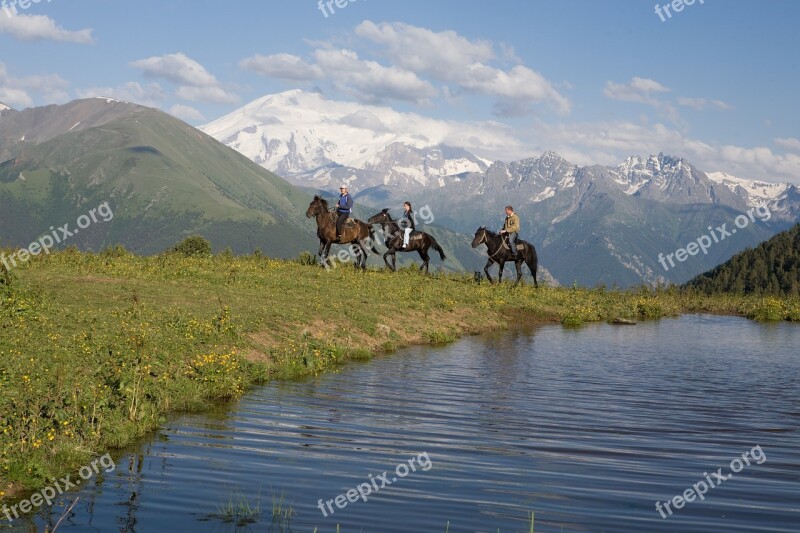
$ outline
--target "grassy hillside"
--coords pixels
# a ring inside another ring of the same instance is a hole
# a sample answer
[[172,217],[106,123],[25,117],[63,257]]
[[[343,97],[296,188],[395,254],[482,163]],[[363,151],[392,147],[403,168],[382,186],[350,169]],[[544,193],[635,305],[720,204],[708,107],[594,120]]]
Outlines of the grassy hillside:
[[[99,126],[67,132],[39,143],[15,147],[16,156],[0,165],[0,245],[24,246],[48,231],[49,227],[69,223],[73,228],[78,217],[103,202],[108,202],[115,214],[112,222],[92,225],[69,242],[85,249],[99,250],[110,244],[123,244],[126,248],[143,253],[160,252],[190,233],[201,233],[221,248],[229,246],[236,252],[251,253],[258,247],[270,255],[287,257],[314,246],[315,227],[304,216],[309,200],[308,195],[192,127],[160,111],[128,104],[120,104],[124,109]],[[67,111],[51,105],[48,116],[59,116]]]
[[203,408],[209,402],[238,396],[254,382],[322,373],[352,358],[364,358],[408,344],[450,341],[460,335],[546,321],[575,326],[587,321],[652,318],[687,311],[737,313],[756,318],[800,319],[800,299],[723,296],[709,297],[678,292],[641,289],[627,292],[522,286],[474,284],[469,276],[446,275],[422,276],[412,271],[355,273],[351,268],[326,269],[258,256],[236,257],[225,255],[190,258],[174,255],[142,257],[111,250],[97,255],[70,250],[34,259],[11,272],[0,273],[0,499],[11,497],[22,489],[40,486],[53,476],[73,472],[92,456],[130,443],[163,423],[168,412]]
[[685,286],[710,294],[725,292],[755,294],[800,296],[800,223],[791,229],[781,233],[762,243],[753,249],[748,249],[715,268],[690,280]]

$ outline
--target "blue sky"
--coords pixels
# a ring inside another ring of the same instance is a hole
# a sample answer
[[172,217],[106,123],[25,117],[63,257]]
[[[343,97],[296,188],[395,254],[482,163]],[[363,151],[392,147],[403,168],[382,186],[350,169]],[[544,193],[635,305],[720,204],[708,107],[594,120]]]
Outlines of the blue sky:
[[546,1],[396,0],[351,0],[324,15],[315,0],[215,2],[190,1],[48,0],[13,7],[0,3],[0,101],[19,109],[96,95],[111,96],[164,109],[195,125],[209,122],[261,96],[294,88],[321,91],[327,98],[382,105],[443,120],[485,124],[488,137],[501,130],[520,141],[505,154],[479,154],[509,158],[533,156],[551,148],[577,164],[620,162],[625,156],[664,152],[685,157],[705,171],[726,171],[742,177],[800,183],[800,106],[796,104],[800,74],[797,57],[800,41],[794,26],[800,17],[800,1],[698,0],[662,21],[654,6],[667,0]]

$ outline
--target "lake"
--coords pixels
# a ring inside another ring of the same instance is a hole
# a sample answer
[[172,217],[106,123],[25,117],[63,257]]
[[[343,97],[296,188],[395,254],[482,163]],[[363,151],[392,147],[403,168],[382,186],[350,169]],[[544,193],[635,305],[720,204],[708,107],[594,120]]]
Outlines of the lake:
[[[58,531],[271,531],[366,532],[446,532],[473,532],[529,532],[529,513],[535,513],[535,531],[800,531],[800,357],[800,327],[794,323],[760,324],[740,318],[700,315],[658,320],[633,326],[595,324],[576,329],[548,326],[464,338],[450,345],[415,347],[344,367],[341,372],[295,382],[274,382],[250,392],[239,401],[196,415],[177,416],[150,440],[116,458],[116,470],[96,475],[84,486],[18,527],[33,531],[55,522],[75,496],[81,497]],[[255,522],[239,528],[215,515],[230,502],[262,506]],[[285,520],[272,521],[273,498],[294,510],[287,530]]]

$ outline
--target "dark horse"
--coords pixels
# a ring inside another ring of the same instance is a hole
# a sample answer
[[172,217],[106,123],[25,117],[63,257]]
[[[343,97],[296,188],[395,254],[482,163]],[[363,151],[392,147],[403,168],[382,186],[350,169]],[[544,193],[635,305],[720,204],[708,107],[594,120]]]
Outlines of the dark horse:
[[372,252],[378,254],[374,246],[374,233],[371,227],[362,221],[353,218],[354,225],[349,223],[343,225],[341,239],[336,240],[336,215],[330,211],[326,200],[317,195],[310,204],[306,213],[306,217],[316,217],[317,227],[317,235],[320,241],[319,256],[323,267],[327,266],[327,259],[332,243],[345,244],[351,243],[357,247],[356,252],[359,260],[353,264],[356,268],[360,267],[365,270],[366,266],[367,250],[365,243],[369,245]]
[[[406,248],[402,247],[404,233],[390,215],[388,207],[367,220],[368,224],[380,224],[386,237],[385,244],[388,250],[383,256],[385,262],[388,268],[394,271],[396,270],[396,252],[408,252],[417,251],[424,264],[419,268],[428,274],[428,269],[430,257],[427,251],[432,247],[440,254],[440,258],[444,261],[446,257],[445,253],[435,239],[430,235],[424,232],[418,231],[414,231],[410,236],[409,242]],[[386,256],[391,256],[392,260],[392,264],[390,266]]]
[[[499,276],[498,281],[502,282],[503,269],[506,262],[510,259],[511,251],[503,236],[493,232],[484,227],[479,227],[472,242],[472,247],[475,248],[481,244],[486,244],[488,250],[489,258],[487,263],[484,268],[486,276],[490,283],[493,282],[488,269],[494,263],[499,264]],[[535,286],[538,287],[537,276],[538,260],[536,251],[533,245],[520,239],[517,256],[515,263],[517,274],[517,279],[515,285],[519,283],[522,277],[522,270],[521,265],[524,261],[529,268],[532,274]]]

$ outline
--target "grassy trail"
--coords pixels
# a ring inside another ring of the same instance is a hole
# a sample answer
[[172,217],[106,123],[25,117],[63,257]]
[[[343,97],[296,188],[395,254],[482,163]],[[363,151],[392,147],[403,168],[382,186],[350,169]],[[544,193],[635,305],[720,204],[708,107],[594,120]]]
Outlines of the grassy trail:
[[448,275],[423,276],[414,271],[357,273],[345,266],[330,270],[257,256],[233,258],[227,255],[192,258],[175,255],[140,257],[118,252],[91,254],[69,250],[34,259],[10,272],[0,270],[0,501],[41,486],[56,477],[73,471],[108,450],[129,444],[165,422],[167,413],[202,409],[212,402],[240,396],[249,386],[272,379],[316,375],[337,368],[349,359],[367,359],[381,352],[412,344],[449,342],[464,334],[503,329],[510,324],[550,322],[573,326],[592,321],[653,318],[688,312],[736,314],[762,320],[800,320],[800,300],[725,295],[711,297],[672,290],[609,291],[602,289],[546,288],[476,285],[470,276]]

